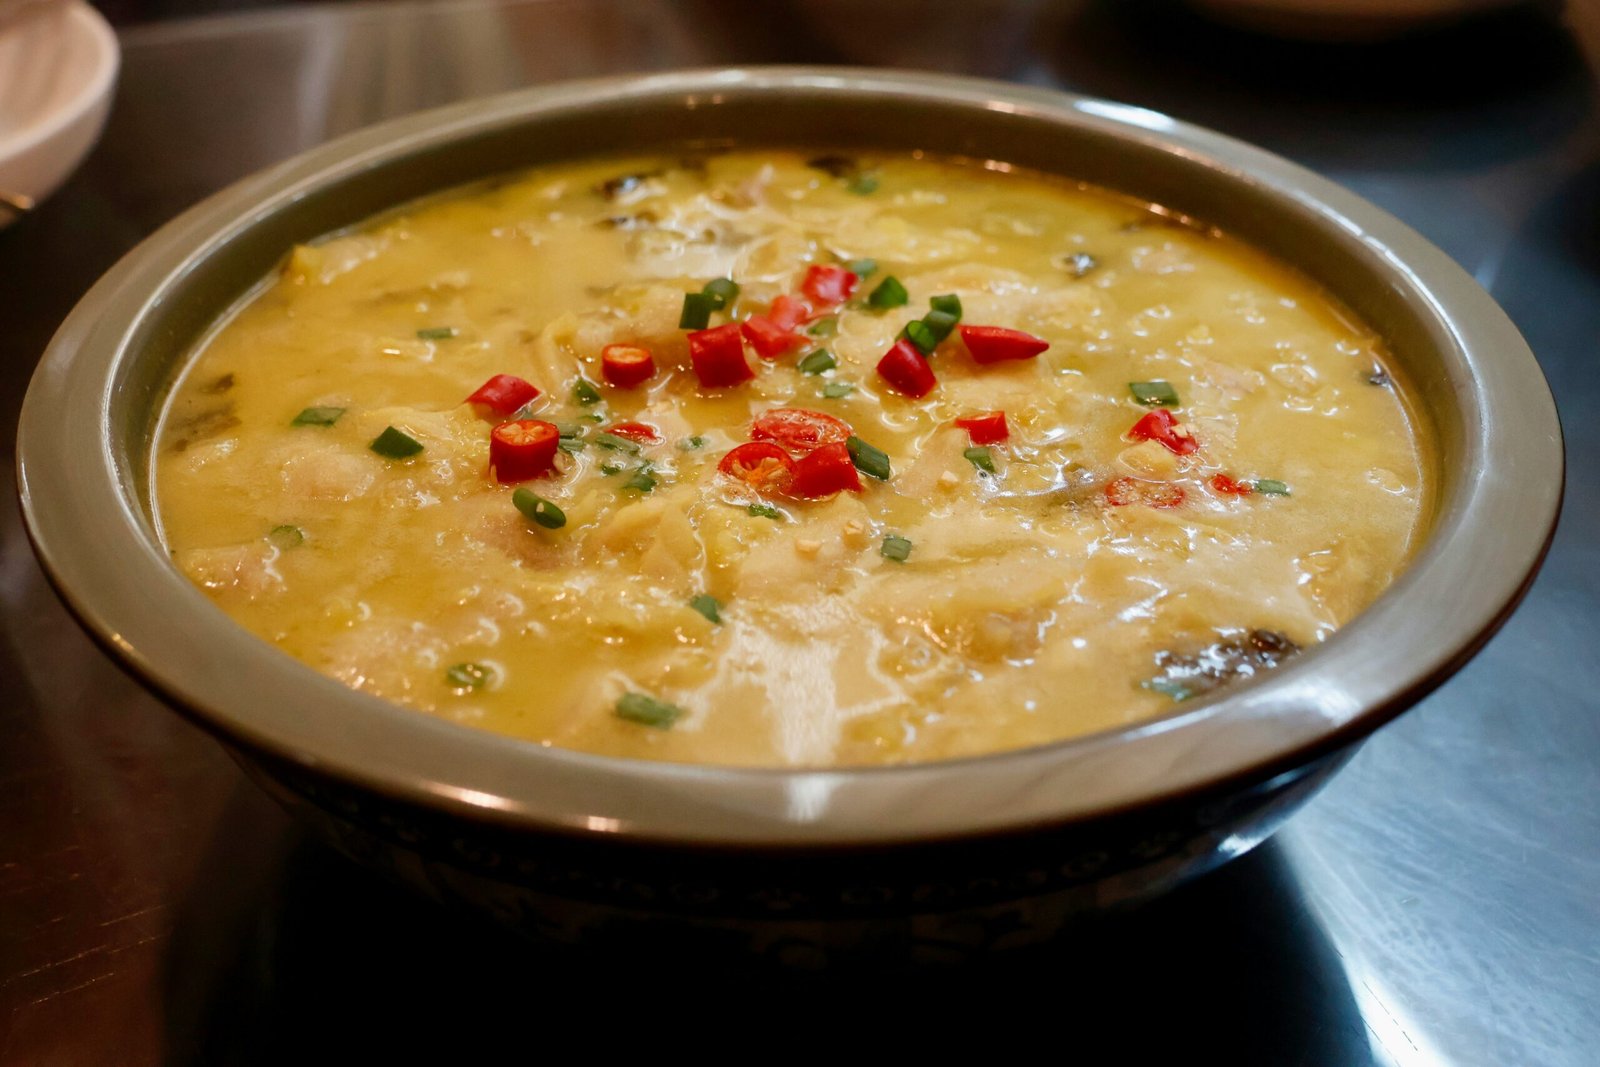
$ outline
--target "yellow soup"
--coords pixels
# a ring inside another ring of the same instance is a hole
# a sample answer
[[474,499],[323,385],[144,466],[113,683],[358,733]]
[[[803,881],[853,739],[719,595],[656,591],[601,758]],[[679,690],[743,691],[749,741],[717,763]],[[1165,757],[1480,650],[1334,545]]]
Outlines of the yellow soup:
[[242,626],[344,684],[456,721],[548,744],[620,756],[745,765],[820,766],[930,760],[1039,744],[1160,715],[1182,700],[1269,668],[1329,635],[1379,595],[1406,563],[1424,528],[1427,459],[1378,339],[1298,273],[1229,238],[1104,191],[998,167],[904,157],[864,159],[750,151],[695,159],[616,160],[554,167],[439,197],[304,248],[204,340],[165,413],[154,473],[163,531],[177,564]]

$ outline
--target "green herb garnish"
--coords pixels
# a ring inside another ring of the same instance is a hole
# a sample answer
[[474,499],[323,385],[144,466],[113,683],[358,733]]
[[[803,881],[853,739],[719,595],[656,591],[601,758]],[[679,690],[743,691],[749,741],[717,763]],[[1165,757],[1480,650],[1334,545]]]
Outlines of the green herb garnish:
[[740,286],[729,278],[718,278],[706,283],[701,293],[712,301],[711,310],[723,310],[736,298],[740,291]]
[[944,341],[954,329],[959,321],[959,315],[937,309],[933,309],[920,321],[930,332],[936,343]]
[[622,484],[621,488],[646,493],[650,492],[658,485],[658,481],[652,474],[649,466],[643,466],[634,471],[633,475]]
[[561,438],[558,442],[558,448],[563,452],[569,455],[575,455],[585,450],[586,444],[583,440],[577,439]]
[[861,258],[847,263],[847,269],[862,279],[869,277],[878,270],[878,262],[872,258]]
[[453,327],[433,327],[416,330],[416,335],[419,339],[430,340],[442,340],[451,339],[457,336],[457,330]]
[[831,381],[823,385],[822,394],[825,398],[838,399],[851,395],[855,390],[856,386],[849,382]]
[[907,538],[897,535],[890,535],[884,538],[880,550],[880,555],[884,558],[903,563],[907,561],[912,550],[912,542]]
[[305,540],[304,532],[298,527],[287,523],[275,527],[268,533],[267,538],[271,544],[281,550],[286,550],[303,544]]
[[760,517],[778,520],[782,519],[782,514],[777,508],[764,504],[753,504],[748,506],[747,511],[751,516]]
[[857,469],[879,480],[888,480],[891,475],[891,465],[889,456],[883,451],[855,436],[850,436],[846,443],[851,460]]
[[678,442],[676,447],[681,451],[691,451],[703,449],[708,441],[702,436],[696,435],[682,439]]
[[445,672],[446,680],[456,689],[475,689],[483,687],[493,678],[493,671],[485,665],[471,662],[465,662],[450,666]]
[[940,341],[924,320],[914,320],[906,324],[902,331],[902,336],[908,340],[925,356],[931,355]]
[[598,389],[586,379],[579,377],[572,388],[572,394],[575,401],[583,406],[589,406],[602,401],[602,396]]
[[629,693],[622,696],[615,705],[615,714],[622,719],[648,726],[665,729],[670,727],[683,713],[682,709],[644,694]]
[[720,624],[722,620],[720,614],[721,603],[715,598],[705,593],[694,597],[689,602],[689,607],[704,617],[713,624]]
[[606,432],[600,432],[593,439],[594,443],[604,448],[631,454],[638,454],[642,448],[639,443],[630,439]]
[[1148,407],[1178,407],[1180,403],[1179,397],[1174,387],[1168,381],[1158,380],[1157,381],[1129,382],[1128,387],[1137,401]]
[[557,529],[563,527],[567,520],[565,513],[554,503],[537,495],[525,488],[519,488],[512,494],[512,501],[517,510],[530,520],[547,529]]
[[996,470],[991,451],[987,446],[973,446],[964,450],[963,455],[976,468],[989,474],[995,474]]
[[871,307],[881,310],[903,306],[909,301],[909,293],[901,282],[893,276],[887,276],[875,287],[868,298],[868,302]]
[[678,328],[694,331],[704,329],[708,326],[711,312],[721,307],[709,293],[685,293]]
[[804,357],[797,363],[797,368],[802,374],[813,375],[818,375],[835,368],[838,362],[832,353],[825,349],[817,349]]
[[944,294],[931,297],[929,302],[932,310],[951,316],[955,322],[959,322],[963,314],[962,305],[958,294]]
[[1291,496],[1290,488],[1284,481],[1273,479],[1257,479],[1252,484],[1255,491],[1264,495]]
[[390,459],[405,459],[422,452],[425,448],[420,442],[391,425],[370,443],[369,447],[373,452]]
[[348,409],[341,407],[319,406],[304,408],[291,422],[291,426],[333,426]]
[[824,338],[833,336],[837,333],[838,321],[835,316],[828,316],[820,319],[807,328],[807,334],[814,337]]

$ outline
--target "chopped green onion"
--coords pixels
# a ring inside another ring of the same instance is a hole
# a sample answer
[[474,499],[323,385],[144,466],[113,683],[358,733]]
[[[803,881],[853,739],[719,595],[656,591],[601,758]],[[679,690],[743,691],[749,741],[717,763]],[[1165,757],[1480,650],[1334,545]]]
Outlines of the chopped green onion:
[[880,551],[881,557],[902,563],[907,561],[912,550],[912,542],[907,538],[897,535],[888,535],[883,541]]
[[652,474],[649,466],[642,466],[636,470],[630,478],[622,484],[622,488],[628,490],[634,490],[644,493],[650,492],[657,486],[658,482]]
[[447,681],[456,689],[477,689],[487,684],[493,678],[493,671],[483,664],[467,662],[453,665],[445,671]]
[[620,718],[644,725],[664,729],[668,728],[683,714],[682,709],[644,694],[629,693],[622,696],[615,705],[615,714]]
[[695,435],[680,440],[677,444],[677,448],[681,451],[692,451],[704,448],[707,442],[703,436]]
[[513,504],[525,517],[547,529],[557,529],[563,527],[567,520],[565,513],[554,503],[539,496],[525,488],[518,488],[512,495]]
[[621,464],[607,462],[601,465],[600,470],[603,475],[609,476],[618,474],[630,469]]
[[846,190],[857,195],[870,195],[879,188],[879,180],[877,176],[872,174],[858,174],[847,183]]
[[1136,400],[1143,405],[1151,407],[1178,407],[1180,403],[1179,397],[1174,387],[1168,381],[1158,380],[1143,382],[1129,382],[1128,386]]
[[1286,496],[1291,496],[1290,488],[1284,481],[1273,479],[1258,479],[1253,482],[1254,491],[1267,495]]
[[586,379],[579,377],[572,388],[572,396],[580,405],[589,406],[601,401],[602,395],[595,386]]
[[584,414],[580,414],[579,419],[583,421],[599,424],[606,422],[605,417],[599,414],[588,413]]
[[457,336],[457,330],[453,327],[440,327],[423,328],[416,331],[416,335],[419,339],[430,340],[440,340],[451,339]]
[[404,459],[415,455],[423,451],[424,447],[420,442],[391,425],[370,443],[369,447],[374,452],[389,459]]
[[1147,680],[1141,683],[1142,687],[1166,695],[1176,702],[1180,702],[1187,699],[1193,695],[1191,690],[1177,681],[1165,678],[1156,678]]
[[638,454],[642,448],[639,443],[630,439],[606,432],[602,432],[597,434],[593,440],[595,444],[605,448],[630,454]]
[[937,347],[939,339],[934,335],[934,331],[922,320],[914,320],[906,324],[902,331],[902,335],[912,343],[923,356],[931,355]]
[[990,448],[983,446],[975,446],[964,449],[963,456],[978,469],[990,474],[995,474],[996,470]]
[[276,547],[281,550],[286,550],[303,544],[305,539],[304,533],[299,527],[288,524],[283,524],[275,527],[268,533],[268,540]]
[[822,395],[827,398],[838,399],[851,395],[855,390],[856,386],[849,382],[831,381],[823,386]]
[[847,439],[847,449],[851,459],[856,468],[874,478],[887,481],[891,475],[891,465],[889,456],[881,450],[857,437],[852,436]]
[[807,328],[808,335],[816,337],[832,337],[837,333],[838,321],[835,316],[828,316],[820,319]]
[[583,440],[577,439],[561,438],[558,442],[558,448],[563,452],[569,455],[575,455],[585,450],[586,444]]
[[320,406],[304,408],[292,421],[291,426],[331,426],[335,424],[347,409],[342,407]]
[[931,297],[929,302],[932,310],[951,316],[955,322],[959,322],[963,314],[962,305],[958,294],[944,294]]
[[909,299],[908,291],[900,281],[893,276],[887,276],[873,289],[867,301],[871,307],[881,310],[905,305]]
[[747,509],[749,515],[756,517],[761,517],[778,520],[782,518],[782,514],[777,508],[764,504],[751,504]]
[[698,613],[714,624],[720,624],[722,620],[720,614],[721,604],[716,598],[706,594],[693,597],[689,602],[690,608]]
[[561,438],[572,439],[581,438],[584,432],[584,427],[576,422],[569,422],[563,421],[554,423],[558,430],[558,433]]
[[801,373],[809,375],[818,375],[837,366],[837,361],[831,352],[825,349],[818,349],[808,354],[798,362],[797,367]]
[[715,296],[703,293],[685,293],[678,328],[695,331],[704,329],[708,326],[711,312],[718,309]]
[[847,263],[847,269],[862,279],[869,277],[878,270],[878,262],[872,258],[861,258]]
[[718,278],[706,283],[701,293],[712,301],[711,310],[723,310],[736,298],[740,291],[740,286],[729,278]]
[[959,315],[942,310],[936,309],[925,315],[921,321],[930,330],[936,342],[941,342],[947,338],[959,322]]

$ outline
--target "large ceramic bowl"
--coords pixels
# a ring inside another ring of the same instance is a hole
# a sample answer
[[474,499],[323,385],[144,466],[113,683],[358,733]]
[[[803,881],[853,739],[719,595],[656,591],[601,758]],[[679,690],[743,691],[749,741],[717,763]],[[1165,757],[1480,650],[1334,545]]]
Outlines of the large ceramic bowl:
[[[1007,85],[935,76],[813,69],[755,69],[659,75],[538,89],[421,114],[346,137],[237,184],[162,228],[95,285],[56,336],[31,385],[19,429],[20,485],[27,524],[48,574],[88,631],[154,693],[218,736],[255,778],[344,849],[449,899],[465,901],[539,934],[575,938],[618,927],[720,932],[718,942],[797,959],[863,946],[954,955],[1039,934],[1072,913],[1157,891],[1259,842],[1372,732],[1459,669],[1511,612],[1536,572],[1557,518],[1564,474],[1557,416],[1535,359],[1505,315],[1456,264],[1394,219],[1329,182],[1263,151],[1138,108]],[[589,155],[726,144],[913,150],[995,159],[1110,186],[1218,225],[1306,270],[1385,335],[1418,395],[1425,432],[1437,441],[1437,510],[1425,546],[1395,586],[1335,637],[1264,678],[1182,706],[1165,718],[1077,740],[979,758],[896,768],[788,771],[669,765],[562,751],[454,725],[345,688],[247,634],[190,584],[170,561],[152,517],[148,473],[152,427],[168,386],[197,335],[277,263],[287,248],[415,197],[513,168]]]

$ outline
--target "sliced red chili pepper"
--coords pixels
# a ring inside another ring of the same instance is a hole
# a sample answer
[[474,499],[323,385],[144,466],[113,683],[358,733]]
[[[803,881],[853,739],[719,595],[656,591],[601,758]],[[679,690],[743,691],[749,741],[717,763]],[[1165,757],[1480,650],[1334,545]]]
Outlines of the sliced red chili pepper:
[[509,374],[498,374],[489,379],[466,399],[468,403],[487,407],[497,414],[508,415],[540,396],[540,390],[527,381]]
[[1128,432],[1128,436],[1135,440],[1153,440],[1158,442],[1176,455],[1189,455],[1199,449],[1199,444],[1168,409],[1159,408],[1151,411],[1140,419]]
[[750,436],[756,441],[773,441],[793,452],[806,453],[828,444],[845,442],[854,432],[849,424],[829,414],[808,409],[776,408],[762,413],[752,422]]
[[877,371],[896,391],[913,398],[919,398],[928,394],[937,383],[937,378],[928,362],[910,341],[902,339],[894,344],[877,364]]
[[841,491],[862,492],[862,484],[847,447],[842,441],[822,445],[795,462],[792,481],[788,491],[793,496],[811,499],[831,496]]
[[691,332],[688,337],[692,366],[702,385],[711,388],[726,387],[740,384],[754,377],[754,372],[746,360],[738,323],[729,323],[713,328]]
[[1106,484],[1105,495],[1108,505],[1115,506],[1141,504],[1154,508],[1169,509],[1178,507],[1184,503],[1187,495],[1182,487],[1171,483],[1147,481],[1130,477],[1119,477]]
[[643,443],[655,443],[662,440],[661,434],[656,427],[638,422],[624,422],[607,427],[606,432],[610,434]]
[[718,464],[718,470],[763,493],[782,493],[787,491],[794,477],[795,463],[784,449],[770,442],[753,442],[738,446],[726,454]]
[[975,445],[986,445],[1006,441],[1010,434],[1004,411],[995,411],[955,419],[955,425],[968,431],[971,442]]
[[860,281],[859,276],[843,267],[827,264],[816,264],[809,267],[800,287],[803,294],[819,306],[830,307],[843,303],[850,298]]
[[1246,482],[1239,482],[1224,474],[1217,474],[1211,478],[1209,484],[1216,493],[1227,495],[1249,495],[1252,491],[1252,486]]
[[499,482],[511,484],[536,478],[552,471],[560,439],[559,429],[554,424],[540,420],[527,419],[500,423],[491,432],[490,464]]
[[766,316],[781,329],[792,331],[815,316],[815,312],[809,304],[795,297],[785,294],[775,298]]
[[741,325],[741,333],[761,357],[769,360],[774,359],[802,344],[802,339],[767,316],[753,315]]
[[656,368],[653,354],[646,348],[632,345],[614,344],[602,348],[602,375],[609,384],[622,388],[632,388],[654,376]]
[[1049,343],[1042,339],[1018,330],[998,327],[973,325],[960,325],[958,329],[966,346],[976,362],[986,364],[1002,361],[1032,358],[1048,349]]

